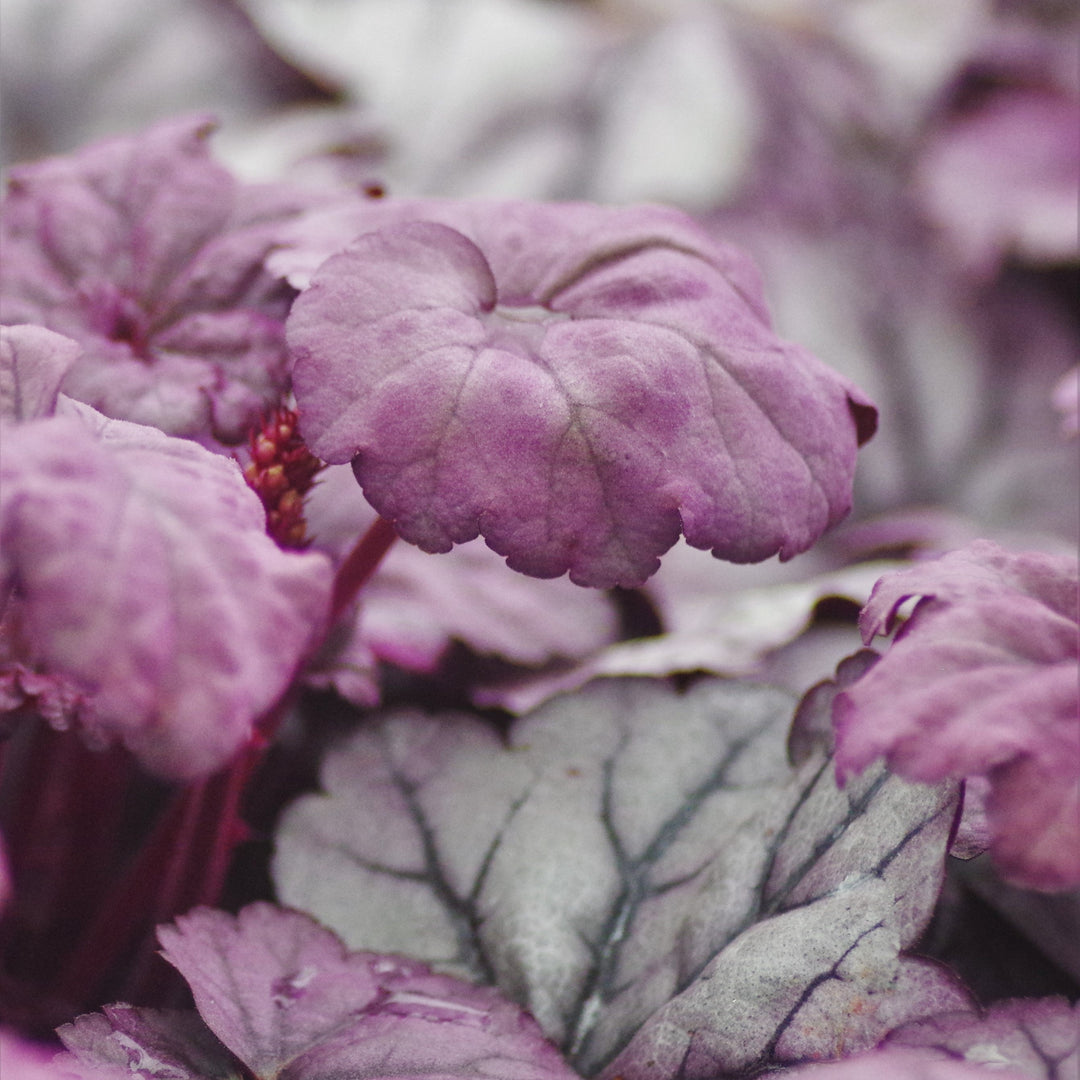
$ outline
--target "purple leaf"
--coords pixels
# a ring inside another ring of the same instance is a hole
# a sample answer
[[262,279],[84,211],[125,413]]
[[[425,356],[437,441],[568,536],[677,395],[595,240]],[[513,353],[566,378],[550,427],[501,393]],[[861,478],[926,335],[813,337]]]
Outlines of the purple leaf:
[[875,1080],[1032,1080],[1031,1075],[1012,1069],[986,1068],[979,1064],[957,1061],[936,1051],[889,1047],[850,1057],[840,1061],[794,1069],[781,1074],[784,1080],[867,1080],[871,1077]]
[[779,340],[768,327],[753,271],[740,253],[707,239],[686,217],[656,208],[613,209],[586,205],[420,203],[388,208],[379,229],[377,209],[362,214],[367,232],[322,265],[289,314],[288,337],[295,359],[294,382],[302,423],[313,451],[331,463],[350,461],[369,501],[409,542],[438,553],[480,535],[517,570],[542,578],[569,574],[578,585],[640,585],[682,531],[692,545],[744,563],[803,551],[849,510],[856,446],[873,432],[876,412],[854,388],[806,352]]
[[1012,553],[983,540],[942,558],[883,577],[860,618],[865,641],[891,631],[902,603],[915,596],[921,599],[882,661],[835,699],[838,775],[849,777],[883,754],[891,768],[909,779],[931,782],[985,774],[992,786],[986,803],[995,860],[1006,878],[1034,888],[1059,889],[1080,882],[1080,809],[1077,805],[1077,763],[1080,759],[1078,680],[1078,579],[1076,559],[1033,553]]
[[994,1003],[984,1016],[971,1012],[956,1012],[928,1018],[900,1028],[889,1036],[887,1045],[938,1049],[954,1057],[987,1065],[992,1069],[1015,1069],[1033,1080],[1067,1080],[1080,1074],[1080,1005],[1073,1005],[1063,998],[1015,999]]
[[39,1045],[26,1040],[7,1027],[0,1027],[0,1073],[8,1080],[97,1080],[111,1080],[104,1072],[91,1073],[76,1066],[66,1067],[60,1062],[54,1061],[57,1055],[53,1046]]
[[224,1080],[236,1076],[235,1060],[194,1012],[167,1012],[119,1004],[105,1007],[102,1013],[86,1014],[57,1030],[68,1053],[57,1058],[57,1065],[74,1075],[91,1080],[128,1080],[134,1075],[144,1080]]
[[1080,433],[1080,364],[1070,369],[1055,385],[1052,397],[1052,405],[1060,415],[1061,432],[1064,436],[1076,438]]
[[57,416],[15,425],[5,432],[0,518],[3,545],[2,582],[15,590],[27,662],[73,681],[90,701],[94,734],[120,737],[150,769],[170,777],[193,777],[220,767],[250,734],[254,720],[278,700],[326,615],[331,573],[325,555],[281,551],[266,534],[263,508],[234,463],[187,440],[171,438],[152,428],[106,419],[87,407],[70,401]]
[[392,957],[347,951],[340,939],[303,914],[255,903],[234,916],[201,908],[158,930],[165,957],[188,979],[201,1017],[227,1047],[259,1077],[273,1078],[285,1071],[296,1080],[314,1080],[331,1074],[382,1077],[498,1077],[502,1080],[572,1080],[572,1075],[532,1020],[489,988],[475,987],[430,971],[425,965]]
[[68,156],[14,168],[0,215],[0,234],[4,249],[0,318],[6,323],[36,323],[76,339],[84,351],[65,377],[62,390],[111,416],[152,425],[173,434],[239,441],[260,415],[277,401],[287,382],[280,287],[260,266],[272,242],[275,221],[296,209],[287,198],[241,188],[226,170],[212,161],[206,145],[212,122],[198,117],[162,122],[140,135],[107,140]]
[[318,914],[355,946],[411,953],[446,970],[495,983],[531,1011],[582,1073],[632,1079],[703,1076],[831,1055],[833,1046],[868,1047],[906,1019],[967,1006],[967,997],[937,966],[897,955],[916,940],[937,896],[956,798],[951,790],[908,785],[881,772],[840,793],[821,753],[793,771],[785,761],[784,736],[792,704],[780,691],[710,681],[681,696],[656,681],[611,679],[552,701],[512,727],[508,747],[495,731],[469,715],[392,714],[365,728],[325,761],[322,795],[303,798],[287,812],[278,835],[275,878],[284,900]]
[[1080,143],[1076,123],[1078,102],[1075,91],[1041,88],[1000,87],[973,107],[949,119],[928,141],[917,169],[916,187],[935,223],[944,228],[963,262],[988,277],[1009,254],[1040,264],[1075,261],[1078,220],[1076,192],[1080,179]]
[[77,342],[36,325],[0,326],[0,417],[21,421],[52,415],[55,408],[61,380],[81,352]]

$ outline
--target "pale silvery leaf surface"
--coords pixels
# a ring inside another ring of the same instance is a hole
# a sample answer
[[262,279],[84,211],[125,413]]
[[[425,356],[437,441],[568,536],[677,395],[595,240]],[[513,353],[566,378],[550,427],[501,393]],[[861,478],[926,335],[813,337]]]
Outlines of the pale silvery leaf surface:
[[[354,637],[380,658],[411,670],[432,671],[455,639],[481,654],[497,655],[518,664],[541,665],[557,658],[582,658],[613,641],[617,630],[616,610],[607,596],[592,590],[583,590],[566,581],[543,581],[512,573],[494,552],[478,541],[461,545],[437,559],[404,543],[392,546],[362,594]],[[338,559],[344,557],[361,534],[372,524],[377,516],[360,491],[349,468],[330,465],[319,478],[306,503],[306,519],[315,547]]]
[[971,1012],[946,1013],[906,1025],[890,1034],[888,1046],[936,1048],[966,1061],[981,1063],[992,1069],[1015,1069],[1034,1080],[1072,1080],[1080,1074],[1080,1006],[1059,997],[1040,999],[1014,999],[994,1003],[983,1015]]
[[450,7],[438,0],[360,0],[346,5],[307,0],[243,0],[243,6],[269,41],[297,66],[340,87],[347,101],[364,103],[368,125],[374,125],[386,155],[381,167],[392,191],[414,194],[455,194],[544,198],[560,193],[582,154],[582,113],[588,106],[585,91],[594,81],[605,32],[596,14],[572,5],[526,0],[460,0]]
[[[579,4],[513,0],[459,0],[451,9],[439,0],[362,0],[346,5],[287,0],[245,0],[245,6],[271,41],[300,66],[341,86],[348,102],[361,102],[365,110],[334,113],[339,130],[352,123],[354,141],[380,147],[379,174],[395,194],[512,198],[587,198],[606,203],[661,201],[687,207],[710,207],[743,178],[758,130],[755,101],[726,12],[721,6],[667,4],[662,12],[596,10]],[[324,162],[343,171],[331,129],[321,133],[321,147],[292,127],[277,133],[282,151],[320,152]],[[249,142],[245,163],[265,154],[271,131]],[[373,165],[362,152],[351,166],[359,177]]]
[[339,938],[304,914],[258,902],[235,915],[200,907],[158,930],[164,956],[188,980],[198,1012],[168,1013],[117,1005],[64,1026],[59,1033],[69,1052],[56,1061],[84,1080],[121,1080],[134,1074],[152,1080],[213,1080],[252,1075],[257,1080],[324,1080],[331,1075],[386,1080],[407,1076],[423,1080],[574,1080],[574,1075],[532,1019],[490,987],[476,987],[400,957],[348,951]]
[[4,31],[0,43],[0,93],[5,101],[0,117],[0,158],[4,166],[52,153],[66,153],[84,142],[144,126],[164,117],[194,110],[212,109],[227,122],[259,112],[280,100],[283,63],[229,5],[192,3],[187,0],[157,0],[152,6],[133,0],[3,0]]
[[838,774],[849,777],[883,754],[891,768],[910,779],[931,782],[984,774],[991,780],[987,809],[995,861],[1006,878],[1035,888],[1060,889],[1080,882],[1080,815],[1077,802],[1080,722],[1077,559],[1034,552],[1014,553],[984,540],[940,558],[883,577],[859,620],[865,640],[890,632],[906,599],[921,598],[883,659],[834,702]]
[[81,352],[79,345],[70,339],[43,328],[31,325],[0,326],[0,417],[11,420],[26,420],[52,415],[63,377]]
[[105,140],[70,155],[12,168],[0,215],[0,233],[5,255],[1,276],[0,318],[6,323],[35,323],[74,338],[84,350],[64,379],[62,390],[115,418],[153,425],[171,434],[238,442],[261,413],[276,403],[288,380],[283,332],[284,299],[279,283],[260,269],[277,224],[295,210],[293,195],[244,187],[210,157],[207,140],[214,124],[203,116],[165,121],[138,135]]
[[31,663],[74,681],[92,701],[96,735],[120,737],[150,769],[172,777],[192,777],[218,768],[247,738],[257,717],[276,702],[321,627],[329,599],[331,567],[324,554],[284,552],[266,535],[264,510],[234,462],[152,428],[107,419],[86,406],[64,399],[57,416],[9,426],[5,433],[0,510],[4,587],[12,589]]
[[[496,984],[531,1011],[584,1075],[710,1076],[865,1047],[905,1020],[967,1005],[966,995],[935,966],[897,955],[919,935],[936,898],[956,799],[951,789],[911,786],[880,773],[841,793],[822,754],[793,771],[786,762],[784,738],[793,702],[784,693],[765,688],[706,681],[681,696],[659,681],[601,680],[514,723],[506,745],[491,727],[468,715],[390,714],[365,726],[325,761],[322,795],[304,797],[286,812],[277,839],[275,877],[282,900],[315,913],[355,947],[409,952],[434,966]],[[711,1071],[678,1072],[689,1045]],[[684,1047],[672,1058],[672,1039]]]
[[[660,571],[644,588],[661,616],[664,633],[609,645],[568,671],[526,679],[510,685],[490,687],[477,699],[523,713],[555,693],[575,689],[597,676],[645,675],[658,676],[700,671],[732,677],[760,677],[770,654],[795,640],[810,626],[817,603],[827,598],[843,598],[861,607],[887,564],[873,563],[815,575],[806,580],[784,580],[780,567],[767,567],[782,580],[767,584],[769,573],[745,576],[739,572],[752,568],[728,566],[679,544],[665,558]],[[683,572],[668,574],[673,567]]]
[[682,531],[690,544],[737,563],[804,551],[849,510],[856,448],[872,433],[876,412],[854,387],[800,348],[780,341],[769,329],[744,256],[709,239],[682,215],[663,209],[508,203],[436,205],[432,211],[458,226],[419,220],[366,233],[322,265],[293,306],[287,325],[300,418],[313,452],[330,462],[351,461],[368,500],[413,544],[436,553],[480,535],[518,571],[596,586],[641,584]]

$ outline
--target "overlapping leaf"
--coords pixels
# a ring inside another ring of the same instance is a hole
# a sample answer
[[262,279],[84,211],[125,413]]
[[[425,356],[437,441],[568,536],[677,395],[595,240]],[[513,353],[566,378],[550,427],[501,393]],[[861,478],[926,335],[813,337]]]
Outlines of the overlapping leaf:
[[508,744],[470,715],[391,714],[359,732],[325,763],[325,795],[305,797],[288,812],[279,833],[275,875],[283,900],[316,913],[356,947],[408,952],[445,969],[496,983],[530,1010],[583,1074],[640,1078],[715,1076],[866,1047],[906,1019],[966,1005],[966,998],[936,967],[897,955],[917,937],[936,898],[955,801],[951,790],[908,785],[879,772],[841,793],[820,754],[793,771],[786,762],[783,740],[793,703],[778,690],[705,682],[682,697],[649,680],[605,680],[550,703],[514,725]]
[[70,679],[88,698],[96,735],[121,738],[150,768],[168,776],[192,777],[222,765],[288,685],[295,668],[322,626],[332,573],[325,555],[281,551],[266,534],[264,511],[235,464],[187,440],[171,438],[154,429],[106,418],[70,400],[58,415],[11,426],[5,433],[0,514],[2,588],[13,588],[27,664]]
[[983,540],[937,560],[884,576],[860,617],[864,639],[891,631],[903,601],[918,596],[919,603],[883,659],[835,699],[838,768],[849,776],[881,755],[904,777],[930,782],[986,774],[992,783],[987,805],[996,861],[1009,879],[1035,888],[1063,888],[1080,881],[1080,815],[1077,803],[1080,722],[1077,560],[1034,552],[1015,553]]
[[659,556],[683,533],[691,544],[735,562],[802,552],[849,510],[856,446],[872,434],[876,413],[855,388],[806,352],[775,337],[767,323],[754,270],[742,254],[711,240],[685,217],[655,207],[616,209],[584,205],[415,203],[385,210],[367,209],[360,216],[369,231],[322,265],[292,308],[287,327],[302,425],[314,452],[329,462],[351,462],[368,499],[410,541],[434,553],[480,535],[516,569],[543,578],[569,573],[576,583],[599,586],[639,584],[657,569]]
[[166,1013],[117,1005],[64,1026],[59,1032],[70,1053],[57,1060],[75,1075],[90,1080],[120,1080],[134,1073],[157,1080],[208,1080],[249,1074],[260,1080],[322,1080],[331,1075],[387,1080],[405,1076],[426,1080],[574,1080],[573,1074],[533,1020],[494,991],[431,972],[425,965],[395,957],[348,951],[336,936],[301,913],[255,903],[234,916],[199,908],[158,932],[165,956],[189,982],[199,1013]]
[[[454,641],[461,641],[478,653],[499,656],[518,664],[541,665],[555,658],[581,658],[611,642],[616,634],[616,611],[608,596],[578,588],[566,581],[541,581],[511,573],[493,551],[476,541],[436,559],[408,545],[394,544],[363,592],[358,626],[352,640],[370,649],[378,657],[411,670],[432,671]],[[316,547],[339,559],[344,557],[377,516],[365,501],[348,468],[331,466],[322,475],[306,503],[306,519]]]
[[206,141],[214,124],[204,116],[163,121],[137,136],[104,140],[72,155],[16,167],[0,211],[0,232],[5,250],[0,317],[6,323],[35,323],[76,339],[84,350],[64,379],[63,391],[113,417],[154,425],[172,434],[238,442],[264,410],[275,404],[287,381],[281,290],[260,265],[272,241],[274,220],[292,213],[294,196],[242,188],[226,170],[211,159]]
[[994,1003],[984,1014],[972,1011],[960,1011],[933,1017],[907,1025],[891,1034],[888,1040],[888,1047],[932,1048],[967,1061],[983,1064],[995,1070],[1017,1070],[1034,1080],[1070,1080],[1080,1072],[1080,1006],[1060,998],[1011,999]]
[[12,420],[25,420],[52,415],[62,379],[81,351],[77,342],[36,325],[0,326],[0,416]]

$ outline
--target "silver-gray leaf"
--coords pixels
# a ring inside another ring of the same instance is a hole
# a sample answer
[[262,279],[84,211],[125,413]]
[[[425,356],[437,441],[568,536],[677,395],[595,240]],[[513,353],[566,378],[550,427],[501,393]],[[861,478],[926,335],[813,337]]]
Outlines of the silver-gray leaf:
[[838,791],[829,761],[818,753],[793,770],[786,760],[785,738],[795,702],[779,690],[715,680],[679,694],[663,681],[617,678],[553,700],[514,724],[507,744],[478,717],[398,712],[371,722],[326,760],[322,795],[304,797],[289,810],[279,831],[275,875],[282,901],[314,913],[356,948],[409,954],[450,972],[497,984],[531,1011],[582,1074],[625,1077],[715,1076],[860,1049],[909,1019],[968,1005],[964,994],[938,968],[899,956],[921,933],[938,893],[956,791],[902,783],[878,769]]

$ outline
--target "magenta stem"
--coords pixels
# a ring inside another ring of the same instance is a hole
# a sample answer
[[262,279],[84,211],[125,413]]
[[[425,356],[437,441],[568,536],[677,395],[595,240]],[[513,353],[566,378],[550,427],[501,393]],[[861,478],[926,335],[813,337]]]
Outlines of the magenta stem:
[[331,611],[331,625],[336,622],[374,572],[397,536],[392,524],[380,516],[366,531],[338,569],[334,584]]

